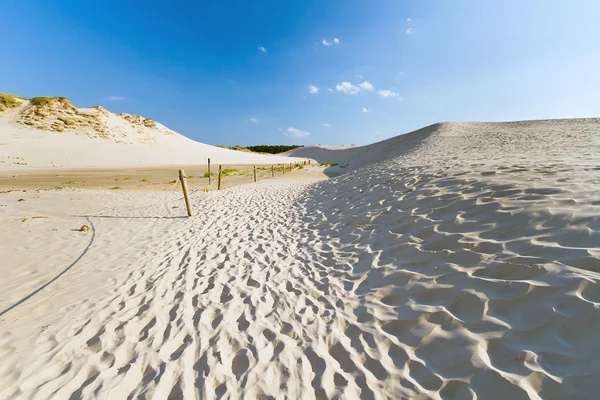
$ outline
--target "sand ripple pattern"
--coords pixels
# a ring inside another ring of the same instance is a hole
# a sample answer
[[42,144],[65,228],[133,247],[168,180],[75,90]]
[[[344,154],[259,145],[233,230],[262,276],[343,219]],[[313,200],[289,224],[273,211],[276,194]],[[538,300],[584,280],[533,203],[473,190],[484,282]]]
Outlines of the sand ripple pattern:
[[8,367],[0,367],[0,395],[11,398],[223,398],[389,399],[406,398],[463,399],[563,399],[594,398],[600,391],[600,284],[600,181],[589,178],[590,166],[584,163],[566,166],[556,162],[505,165],[486,163],[439,168],[406,165],[406,159],[392,159],[323,183],[262,183],[194,197],[196,210],[207,210],[195,218],[155,223],[150,232],[164,237],[124,273],[107,283],[105,295],[60,309],[69,316],[59,320],[27,350],[10,347],[15,330],[0,334],[0,357]]

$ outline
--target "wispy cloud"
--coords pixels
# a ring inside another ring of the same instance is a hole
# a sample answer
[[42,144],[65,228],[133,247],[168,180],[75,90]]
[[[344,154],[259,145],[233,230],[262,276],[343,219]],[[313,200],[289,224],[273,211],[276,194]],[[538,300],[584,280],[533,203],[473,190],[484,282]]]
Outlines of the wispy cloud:
[[335,90],[331,88],[328,88],[328,89],[329,92],[333,92]]
[[410,34],[409,35],[414,33],[414,31],[412,27],[411,27],[406,30],[406,34]]
[[308,90],[310,94],[317,94],[319,90],[318,87],[317,87],[313,85],[308,85]]
[[361,88],[358,86],[354,85],[349,82],[346,81],[336,85],[336,89],[338,92],[342,92],[346,94],[357,95],[359,91],[360,92]]
[[126,100],[126,98],[121,96],[110,96],[106,98],[106,100],[113,101],[122,101]]
[[369,111],[367,108],[363,107],[362,109],[362,113],[368,113]]
[[337,38],[335,38],[330,42],[325,39],[322,40],[321,44],[328,47],[330,46],[336,44],[334,45],[340,44],[340,40]]
[[326,123],[322,124],[323,127],[327,127],[327,128],[331,127],[330,124]]
[[252,117],[253,118],[251,118],[248,120],[254,123],[258,123],[258,119]]
[[293,137],[300,138],[308,137],[310,134],[310,132],[304,131],[291,127],[289,127],[285,132],[284,130],[284,135]]
[[362,90],[373,91],[374,89],[374,87],[370,82],[366,81],[358,85]]
[[379,95],[385,98],[395,98],[399,97],[399,93],[397,93],[391,90],[383,89],[385,90],[380,90],[378,91]]
[[258,50],[264,53],[267,53],[267,49],[265,47],[261,46],[257,48],[259,49]]
[[411,23],[412,21],[412,17],[411,19],[410,17],[406,19],[406,23]]

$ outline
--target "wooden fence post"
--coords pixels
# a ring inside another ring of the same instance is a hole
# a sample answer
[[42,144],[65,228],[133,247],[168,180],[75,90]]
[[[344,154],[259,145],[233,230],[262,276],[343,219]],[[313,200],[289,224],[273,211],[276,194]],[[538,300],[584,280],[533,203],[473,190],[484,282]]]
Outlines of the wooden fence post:
[[218,190],[221,190],[222,188],[222,165],[219,165],[218,180]]
[[286,165],[282,164],[282,173],[285,174],[285,166]]
[[273,178],[274,176],[274,168],[273,164],[271,169],[272,175]]
[[210,187],[211,184],[211,167],[210,158],[208,158],[208,183]]
[[179,178],[181,182],[187,211],[187,213],[189,217],[193,216],[192,208],[191,207],[188,192],[188,190],[186,178],[184,170],[179,170]]
[[257,178],[256,167],[255,165],[253,171],[254,180],[255,184],[257,182]]

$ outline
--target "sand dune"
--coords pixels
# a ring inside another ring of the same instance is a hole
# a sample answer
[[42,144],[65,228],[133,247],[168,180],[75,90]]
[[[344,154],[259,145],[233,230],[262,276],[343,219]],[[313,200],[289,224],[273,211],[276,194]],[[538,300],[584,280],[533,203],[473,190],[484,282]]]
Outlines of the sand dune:
[[[217,192],[192,194],[196,217],[183,219],[184,207],[177,192],[145,193],[73,190],[0,194],[0,253],[4,255],[0,293],[0,398],[298,398],[573,399],[595,398],[600,389],[600,346],[596,337],[600,327],[600,128],[599,120],[566,120],[494,124],[441,124],[390,141],[379,149],[380,162],[373,162],[375,145],[353,154],[347,174],[325,181],[266,181]],[[87,222],[94,230],[87,233],[69,231]]]
[[40,106],[32,105],[28,100],[20,100],[23,105],[0,112],[0,170],[13,170],[51,168],[82,168],[103,167],[107,168],[153,166],[166,165],[205,164],[209,157],[214,164],[276,164],[297,161],[286,157],[262,155],[230,150],[197,142],[179,134],[148,118],[130,114],[115,114],[101,107],[94,107],[87,109],[74,107],[67,99],[59,99]]

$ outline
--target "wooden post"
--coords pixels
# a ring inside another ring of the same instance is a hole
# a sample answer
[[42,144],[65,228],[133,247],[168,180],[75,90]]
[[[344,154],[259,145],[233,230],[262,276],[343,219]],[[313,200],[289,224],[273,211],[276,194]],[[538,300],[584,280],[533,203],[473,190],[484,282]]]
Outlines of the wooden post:
[[210,158],[208,158],[208,183],[210,187],[211,184],[211,167]]
[[274,167],[272,164],[272,170],[271,168],[272,172],[272,177],[274,177]]
[[221,190],[222,188],[222,167],[223,166],[219,165],[218,182],[218,190]]
[[257,179],[256,166],[254,166],[253,174],[254,178],[254,182],[257,182]]
[[286,165],[282,164],[282,173],[285,174],[285,166]]
[[179,178],[181,182],[185,201],[188,215],[189,217],[193,216],[193,214],[189,198],[186,178],[184,170],[179,170]]

